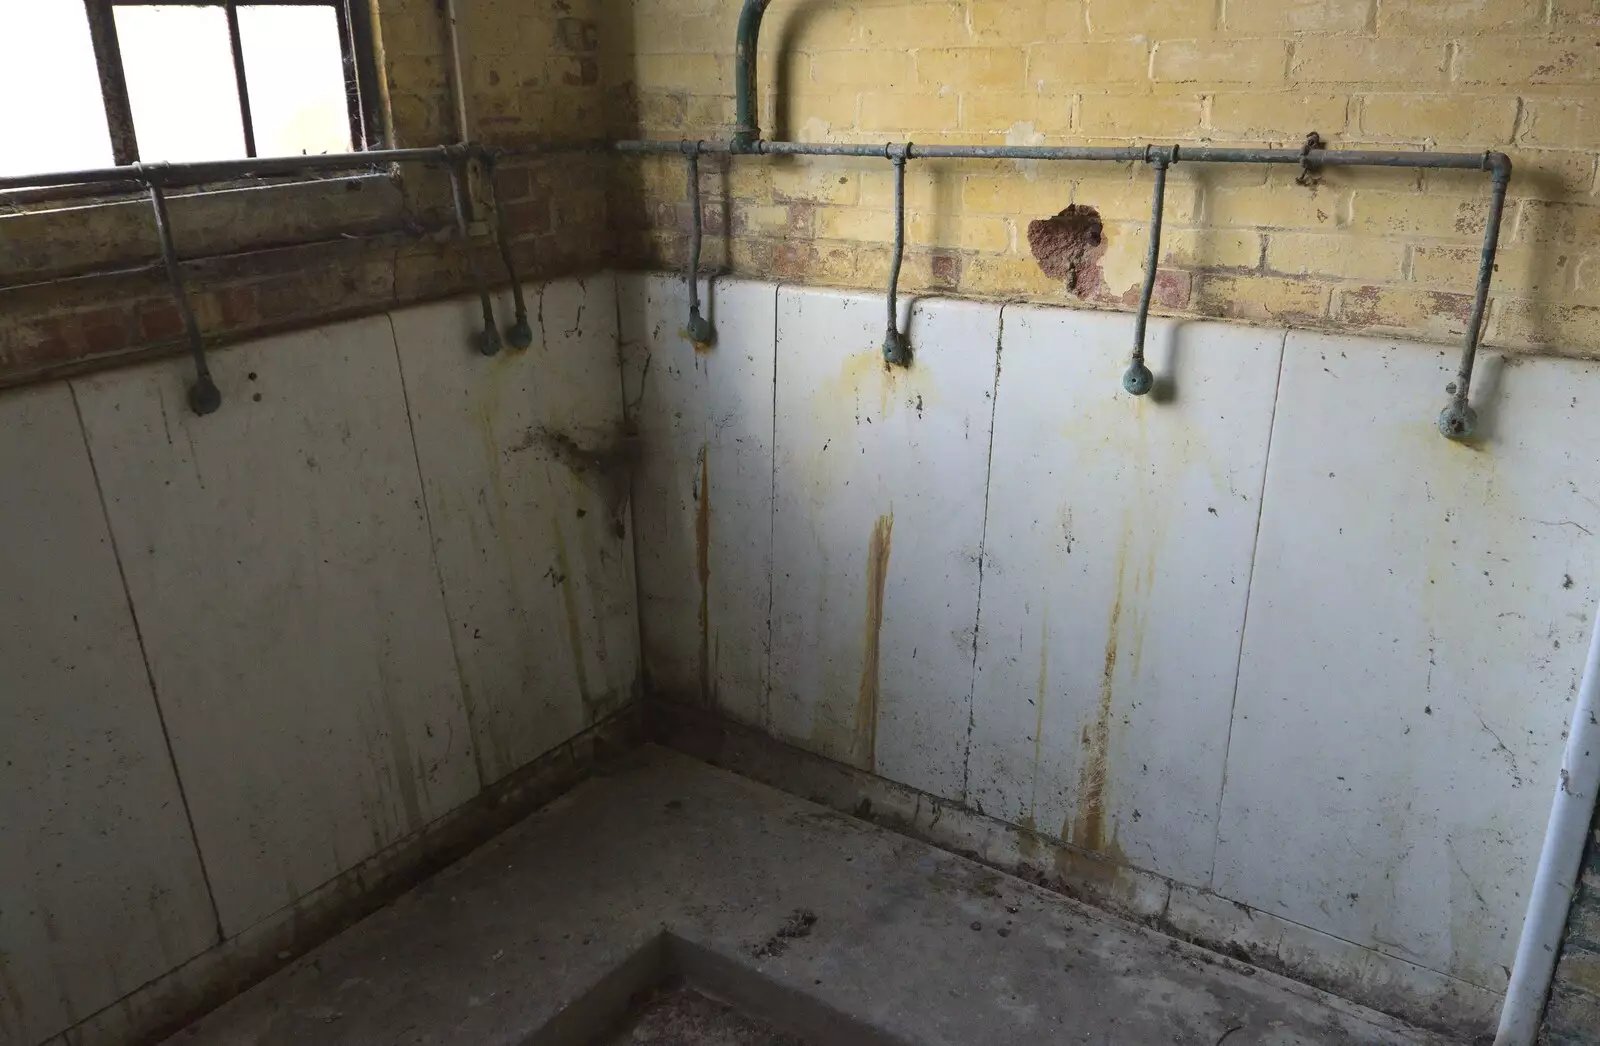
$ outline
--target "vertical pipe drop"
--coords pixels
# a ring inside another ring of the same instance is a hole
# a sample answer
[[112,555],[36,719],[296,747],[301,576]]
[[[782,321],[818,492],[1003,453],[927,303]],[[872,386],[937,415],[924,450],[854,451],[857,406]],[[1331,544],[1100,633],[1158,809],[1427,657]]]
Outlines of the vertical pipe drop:
[[477,263],[470,238],[469,211],[466,182],[466,157],[456,155],[452,149],[446,149],[445,154],[451,183],[458,237],[467,263],[468,272],[474,289],[479,298],[484,328],[475,340],[477,350],[484,356],[493,356],[499,352],[501,343],[490,299]]
[[685,333],[696,346],[709,347],[714,341],[715,333],[711,323],[701,314],[699,298],[698,275],[702,247],[703,225],[699,185],[698,157],[701,144],[685,142],[682,147],[687,160],[687,194],[691,217],[690,257],[688,267],[689,315]]
[[1438,428],[1442,435],[1453,440],[1463,440],[1471,437],[1476,430],[1477,418],[1475,410],[1467,402],[1495,260],[1504,207],[1511,171],[1511,161],[1501,153],[1485,155],[1485,163],[1492,171],[1492,190],[1489,214],[1487,219],[1473,307],[1466,334],[1466,340],[1456,378],[1447,388],[1452,400],[1439,415]]
[[150,177],[148,184],[163,261],[176,304],[179,310],[196,373],[195,381],[188,390],[188,404],[195,414],[202,416],[215,412],[221,405],[221,395],[210,373],[197,321],[187,298],[180,268],[173,242],[164,194],[159,178]]
[[887,325],[882,350],[886,366],[908,366],[911,358],[908,337],[899,331],[897,324],[897,293],[904,243],[904,190],[906,161],[910,148],[909,144],[897,148],[892,146],[886,150],[894,166],[894,199],[895,229],[887,296]]
[[1153,294],[1160,254],[1160,243],[1164,206],[1164,194],[1168,164],[1168,158],[1160,153],[1151,158],[1155,179],[1151,221],[1144,279],[1135,324],[1134,344],[1130,363],[1122,379],[1123,389],[1134,396],[1143,396],[1150,392],[1154,384],[1153,375],[1145,362],[1144,349],[1148,316]]
[[532,333],[523,289],[516,268],[510,240],[510,233],[505,217],[496,176],[496,158],[491,150],[483,150],[482,157],[485,178],[490,192],[496,227],[496,239],[510,282],[514,301],[515,317],[513,325],[506,332],[507,339],[516,349],[527,349],[532,343]]
[[762,19],[770,0],[745,0],[737,28],[735,60],[735,73],[736,111],[731,143],[733,152],[749,152],[760,137],[760,130],[756,114],[755,81],[758,38]]

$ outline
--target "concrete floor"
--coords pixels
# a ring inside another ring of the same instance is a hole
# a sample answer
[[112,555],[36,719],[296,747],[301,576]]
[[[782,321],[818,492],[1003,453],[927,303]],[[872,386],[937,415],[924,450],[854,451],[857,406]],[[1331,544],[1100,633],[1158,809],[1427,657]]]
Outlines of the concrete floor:
[[[1447,1041],[1312,989],[1175,941],[966,860],[651,745],[578,788],[407,895],[168,1041],[183,1046],[384,1045],[585,1046],[595,1043],[761,1043],[784,1042],[889,1044],[1054,1043],[1199,1046],[1396,1046]],[[660,1011],[659,985],[682,981],[730,1004],[749,1018],[680,996],[678,1018]],[[699,1040],[688,1036],[701,1018],[708,1021]]]

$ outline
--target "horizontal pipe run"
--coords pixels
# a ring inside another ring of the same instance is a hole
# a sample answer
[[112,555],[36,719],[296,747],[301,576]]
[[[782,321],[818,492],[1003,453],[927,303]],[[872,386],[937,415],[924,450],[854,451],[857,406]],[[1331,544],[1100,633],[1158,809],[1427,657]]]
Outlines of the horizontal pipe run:
[[[1060,161],[1164,162],[1249,163],[1324,166],[1361,166],[1494,171],[1509,163],[1503,154],[1493,152],[1471,153],[1412,152],[1383,150],[1279,149],[1160,146],[1101,147],[1094,146],[907,145],[905,154],[908,159],[1014,159]],[[889,158],[889,146],[876,144],[821,142],[791,142],[760,140],[741,147],[727,141],[705,141],[697,144],[701,153],[745,153],[765,155],[802,155]],[[621,140],[610,147],[621,153],[671,153],[680,151],[682,142],[665,140]]]
[[[1509,170],[1509,160],[1502,153],[1453,153],[1370,150],[1316,150],[1159,146],[1096,147],[1088,146],[913,145],[905,153],[911,159],[995,159],[1135,162],[1164,157],[1169,165],[1178,162],[1300,164],[1308,162],[1314,166],[1364,166],[1420,169]],[[84,170],[0,176],[0,191],[94,184],[148,184],[157,181],[168,187],[253,176],[271,176],[303,172],[369,168],[394,163],[443,163],[461,154],[489,152],[489,147],[476,144],[329,154],[175,163],[137,164]],[[758,140],[741,147],[727,140],[696,143],[701,153],[887,157],[886,145],[847,143],[813,143]],[[492,150],[501,157],[523,157],[566,152],[679,153],[681,141],[625,140],[614,142]]]

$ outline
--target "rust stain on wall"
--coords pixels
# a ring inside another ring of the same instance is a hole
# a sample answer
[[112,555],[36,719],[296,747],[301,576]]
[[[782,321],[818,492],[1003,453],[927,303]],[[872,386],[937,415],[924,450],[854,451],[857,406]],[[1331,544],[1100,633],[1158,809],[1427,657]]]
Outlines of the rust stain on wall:
[[709,445],[703,443],[699,455],[699,475],[695,493],[697,502],[696,539],[697,574],[699,585],[699,609],[698,613],[699,633],[698,669],[702,703],[708,706],[712,705],[712,669],[710,661],[709,578],[710,502],[709,479]]
[[875,772],[877,723],[879,698],[880,642],[884,608],[884,595],[891,549],[893,512],[879,517],[873,528],[869,542],[866,627],[863,663],[854,724],[853,745],[854,763],[870,772]]
[[690,343],[695,353],[700,355],[704,355],[710,353],[713,347],[713,343],[709,341],[701,341],[697,340],[692,336],[687,328],[681,328],[678,333],[684,339]]
[[920,417],[942,399],[930,372],[925,369],[890,367],[884,362],[880,347],[873,345],[847,357],[838,373],[824,382],[812,399],[813,408],[822,419],[838,418],[841,427],[851,424],[860,425],[869,418],[880,422],[894,415],[902,406]]
[[1116,595],[1110,612],[1096,720],[1085,727],[1082,736],[1084,759],[1080,773],[1074,823],[1063,833],[1071,842],[1088,850],[1105,852],[1107,844],[1105,814],[1111,705],[1123,602],[1122,593],[1126,561],[1126,546],[1118,554]]

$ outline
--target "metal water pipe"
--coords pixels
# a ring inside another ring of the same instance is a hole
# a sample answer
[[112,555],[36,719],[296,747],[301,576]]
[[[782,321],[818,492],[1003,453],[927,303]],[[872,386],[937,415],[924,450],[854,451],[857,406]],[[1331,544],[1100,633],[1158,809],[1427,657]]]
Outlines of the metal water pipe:
[[761,138],[755,102],[755,83],[758,40],[762,18],[771,0],[745,0],[738,23],[735,52],[735,120],[731,142],[733,152],[749,152],[751,146]]
[[684,332],[694,344],[703,348],[712,345],[716,333],[709,320],[701,314],[699,297],[698,274],[702,250],[703,228],[702,204],[700,193],[698,158],[702,143],[684,141],[681,146],[687,165],[687,200],[691,215],[690,253],[687,276],[689,303],[689,315]]
[[899,146],[891,144],[885,146],[885,155],[894,164],[894,210],[895,216],[894,237],[887,295],[887,325],[882,351],[886,366],[910,366],[911,356],[908,335],[897,328],[897,298],[905,235],[905,182],[906,164],[912,146],[910,142]]
[[1157,275],[1164,207],[1164,195],[1167,171],[1171,158],[1177,151],[1174,146],[1170,156],[1153,151],[1149,158],[1155,177],[1145,273],[1135,322],[1134,343],[1130,363],[1122,379],[1123,389],[1135,397],[1148,394],[1154,386],[1154,377],[1146,363],[1144,350],[1148,316]]

